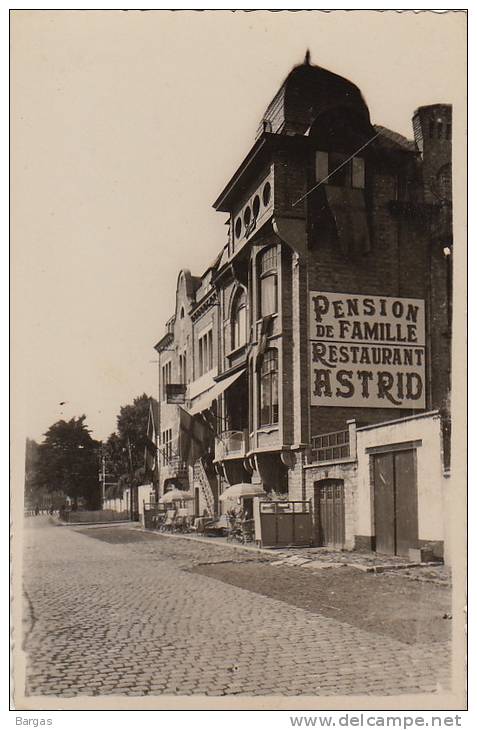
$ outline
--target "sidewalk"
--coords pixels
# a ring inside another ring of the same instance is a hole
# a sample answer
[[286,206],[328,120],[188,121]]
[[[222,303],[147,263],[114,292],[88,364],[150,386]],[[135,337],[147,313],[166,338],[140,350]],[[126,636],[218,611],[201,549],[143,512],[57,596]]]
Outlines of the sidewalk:
[[242,550],[265,556],[276,558],[269,563],[274,566],[302,567],[312,570],[320,570],[334,568],[350,567],[363,572],[372,573],[381,573],[385,571],[400,571],[410,572],[410,569],[419,568],[429,574],[432,583],[437,576],[439,584],[451,579],[449,569],[445,568],[444,575],[440,577],[444,567],[441,562],[413,563],[400,556],[387,556],[353,551],[335,550],[323,547],[283,548],[261,548],[255,545],[245,545],[235,541],[229,541],[224,537],[210,537],[180,533],[161,532],[140,527],[130,527],[150,534],[173,539],[185,540]]

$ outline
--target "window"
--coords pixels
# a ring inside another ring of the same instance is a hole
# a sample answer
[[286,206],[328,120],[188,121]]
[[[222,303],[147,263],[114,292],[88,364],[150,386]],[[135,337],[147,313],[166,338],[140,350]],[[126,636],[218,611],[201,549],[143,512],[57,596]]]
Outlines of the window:
[[172,446],[172,429],[167,429],[161,433],[162,457],[162,464],[165,465],[169,464],[171,460],[173,455]]
[[184,351],[183,354],[179,355],[179,382],[183,384],[187,384],[187,358],[186,351]]
[[232,351],[244,345],[247,339],[247,334],[246,329],[247,325],[246,308],[246,297],[245,293],[242,289],[236,296],[232,306],[231,319],[231,332],[232,336],[231,345]]
[[264,206],[266,207],[269,205],[271,197],[271,186],[269,182],[267,182],[264,187],[263,190],[263,198],[262,196]]
[[260,318],[277,312],[277,248],[274,246],[267,249],[259,255],[257,266],[259,281],[259,308]]
[[260,406],[259,422],[260,426],[269,425],[278,423],[278,351],[275,349],[270,349],[265,352],[259,372]]
[[330,177],[328,181],[330,185],[341,187],[349,187],[351,174],[350,166],[350,162],[346,162],[348,155],[341,153],[329,152],[329,171]]
[[199,360],[199,377],[211,370],[213,366],[213,346],[212,329],[210,329],[199,338],[198,342]]
[[325,181],[329,185],[341,187],[351,187],[359,189],[364,189],[365,185],[365,162],[363,158],[357,157],[348,160],[349,155],[342,153],[320,151],[316,151],[315,156],[315,177],[317,182]]
[[172,363],[173,362],[169,361],[163,365],[162,370],[162,399],[166,401],[167,395],[167,385],[172,382]]
[[242,230],[242,224],[241,219],[242,218],[238,217],[235,222],[235,238],[238,239],[240,238]]

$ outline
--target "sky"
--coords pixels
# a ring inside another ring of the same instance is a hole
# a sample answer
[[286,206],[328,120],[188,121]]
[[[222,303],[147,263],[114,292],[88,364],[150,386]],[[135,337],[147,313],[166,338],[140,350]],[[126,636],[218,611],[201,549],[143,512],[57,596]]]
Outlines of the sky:
[[119,408],[143,393],[157,395],[157,356],[153,347],[163,334],[165,321],[173,314],[177,276],[182,267],[200,276],[226,242],[225,216],[210,207],[252,145],[261,116],[291,68],[302,61],[309,47],[312,62],[350,79],[359,86],[370,110],[372,121],[412,137],[411,115],[418,106],[440,102],[454,104],[454,115],[465,112],[466,25],[464,13],[349,11],[255,12],[69,11],[14,11],[12,17],[12,372],[15,418],[23,424],[23,433],[39,441],[52,423],[84,414],[95,438],[104,439],[115,429]]

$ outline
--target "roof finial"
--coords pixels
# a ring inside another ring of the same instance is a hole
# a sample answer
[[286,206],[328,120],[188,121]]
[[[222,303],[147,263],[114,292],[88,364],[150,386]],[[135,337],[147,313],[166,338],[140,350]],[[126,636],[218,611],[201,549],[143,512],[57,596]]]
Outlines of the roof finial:
[[306,51],[305,58],[305,62],[304,60],[305,65],[310,65],[310,51],[308,48]]

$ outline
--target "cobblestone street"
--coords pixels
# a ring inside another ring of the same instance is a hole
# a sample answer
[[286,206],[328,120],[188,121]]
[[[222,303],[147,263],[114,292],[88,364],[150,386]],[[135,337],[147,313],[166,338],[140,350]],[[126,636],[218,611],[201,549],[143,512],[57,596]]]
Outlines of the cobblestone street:
[[[292,593],[294,578],[269,563],[274,559],[243,550],[162,537],[120,527],[73,529],[55,526],[47,517],[28,518],[25,531],[25,587],[24,646],[27,656],[27,694],[69,697],[80,695],[321,695],[387,695],[403,693],[437,692],[448,689],[450,657],[447,621],[441,637],[422,635],[415,641],[385,628],[376,633],[356,619],[339,620],[329,610],[330,596],[326,593],[304,609],[291,600],[281,600],[269,590],[261,593],[259,581],[247,590],[236,575],[244,562],[243,570],[260,570],[260,581],[289,580]],[[393,584],[356,573],[356,580],[368,581],[374,603],[380,603],[379,590],[392,602]],[[340,570],[328,569],[334,595],[339,592]],[[216,563],[222,574],[205,576],[203,566]],[[295,568],[303,576],[311,583],[319,579],[303,569]],[[231,560],[235,577],[229,582],[224,572]],[[413,590],[429,590],[410,581]]]

